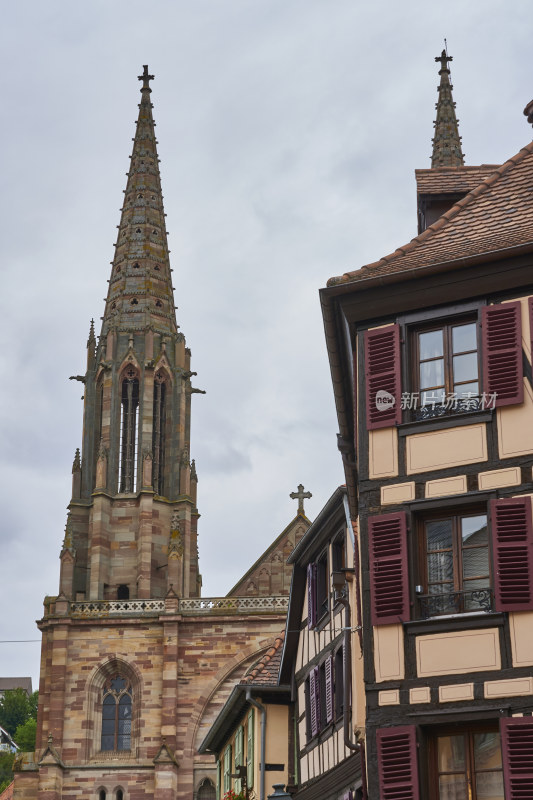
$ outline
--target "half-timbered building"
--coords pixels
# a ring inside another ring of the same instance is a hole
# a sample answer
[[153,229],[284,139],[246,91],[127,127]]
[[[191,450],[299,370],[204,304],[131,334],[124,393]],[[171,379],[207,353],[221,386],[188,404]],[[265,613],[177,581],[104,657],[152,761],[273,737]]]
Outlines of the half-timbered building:
[[411,242],[376,262],[331,280],[321,294],[351,518],[359,533],[363,610],[362,615],[366,714],[366,745],[369,798],[385,800],[515,800],[533,797],[533,548],[532,530],[533,400],[532,363],[533,302],[533,144],[529,144],[501,166],[464,166],[450,84],[449,57],[440,56],[440,83],[431,169],[417,170],[419,234]]

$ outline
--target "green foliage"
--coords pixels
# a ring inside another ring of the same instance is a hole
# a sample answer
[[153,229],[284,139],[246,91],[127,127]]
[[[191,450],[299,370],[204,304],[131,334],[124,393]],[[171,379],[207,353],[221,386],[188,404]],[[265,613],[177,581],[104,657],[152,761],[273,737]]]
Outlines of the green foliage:
[[30,752],[35,751],[37,722],[32,716],[26,722],[18,726],[15,733],[14,740],[22,752]]
[[13,772],[12,768],[15,754],[8,751],[0,751],[0,793],[13,781]]
[[33,693],[30,698],[22,688],[10,690],[6,690],[3,697],[0,700],[0,725],[14,738],[17,728],[22,725],[29,719],[36,719],[38,692]]

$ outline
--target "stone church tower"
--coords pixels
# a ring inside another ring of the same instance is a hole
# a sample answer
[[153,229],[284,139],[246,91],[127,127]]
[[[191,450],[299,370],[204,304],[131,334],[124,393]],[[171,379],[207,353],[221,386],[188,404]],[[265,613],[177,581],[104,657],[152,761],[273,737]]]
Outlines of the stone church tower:
[[144,68],[138,119],[100,336],[97,343],[92,322],[88,339],[86,375],[75,377],[84,383],[84,417],[82,447],[74,457],[71,499],[61,556],[59,595],[45,598],[44,617],[38,624],[42,634],[41,674],[36,752],[18,757],[14,800],[77,798],[88,800],[185,799],[214,797],[215,767],[211,757],[197,755],[197,747],[231,690],[284,627],[290,579],[285,559],[310,524],[302,509],[253,568],[253,575],[224,598],[201,598],[197,540],[197,475],[190,453],[191,395],[198,391],[191,385],[190,352],[177,326],[152,109],[149,68]]

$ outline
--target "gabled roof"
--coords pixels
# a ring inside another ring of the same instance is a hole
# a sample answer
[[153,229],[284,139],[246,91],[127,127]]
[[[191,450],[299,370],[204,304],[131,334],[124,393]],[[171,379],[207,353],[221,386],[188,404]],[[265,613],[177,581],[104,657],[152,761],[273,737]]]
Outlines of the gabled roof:
[[17,688],[23,688],[28,694],[32,694],[32,681],[31,677],[8,677],[6,678],[0,678],[0,694],[8,690],[13,690]]
[[500,164],[493,165],[440,167],[414,170],[417,186],[417,194],[422,195],[468,193],[497,170]]
[[451,268],[488,258],[501,258],[520,252],[533,250],[533,142],[526,146],[479,184],[423,232],[401,248],[375,262],[328,281],[328,286],[358,282],[391,276],[392,281],[406,280],[414,277],[424,270],[438,267]]
[[240,682],[241,685],[251,685],[255,686],[262,685],[277,685],[283,644],[285,636],[285,630],[276,639],[273,646],[267,651],[261,659],[247,675]]

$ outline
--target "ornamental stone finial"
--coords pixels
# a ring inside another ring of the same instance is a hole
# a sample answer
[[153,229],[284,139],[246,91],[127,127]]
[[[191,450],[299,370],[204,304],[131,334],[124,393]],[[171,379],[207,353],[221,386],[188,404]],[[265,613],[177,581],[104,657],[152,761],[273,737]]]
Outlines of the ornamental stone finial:
[[293,492],[289,495],[291,499],[298,499],[298,513],[305,514],[304,507],[304,499],[308,499],[312,497],[312,493],[308,491],[304,491],[304,487],[301,483],[298,486],[297,492]]

